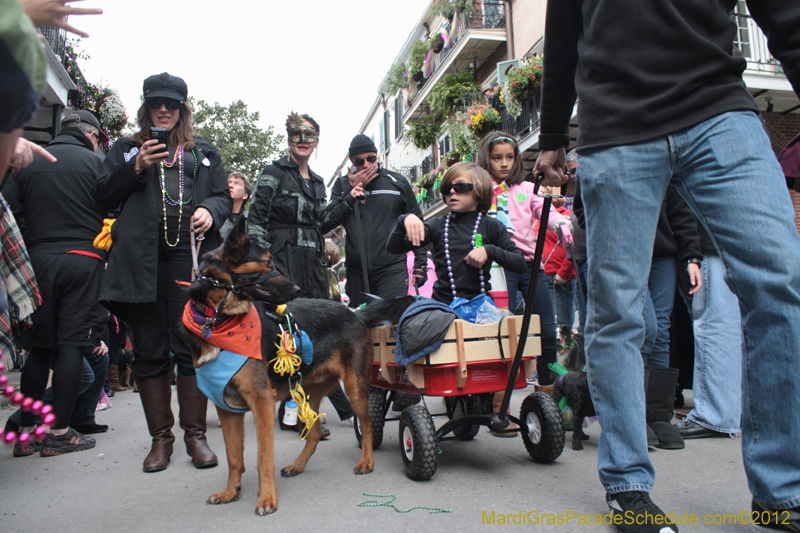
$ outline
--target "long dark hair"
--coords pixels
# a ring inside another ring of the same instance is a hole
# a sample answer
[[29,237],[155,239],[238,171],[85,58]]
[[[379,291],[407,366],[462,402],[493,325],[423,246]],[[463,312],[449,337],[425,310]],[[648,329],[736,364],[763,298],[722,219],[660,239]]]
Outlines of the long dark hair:
[[507,143],[513,145],[514,155],[514,163],[505,181],[509,186],[525,181],[523,165],[518,146],[512,135],[503,131],[493,131],[484,136],[478,150],[476,163],[482,168],[491,174],[491,165],[490,167],[491,152],[494,146],[500,143]]
[[[178,121],[169,132],[169,140],[171,145],[178,146],[183,145],[185,149],[191,149],[194,145],[194,133],[191,121],[192,111],[184,101],[179,108],[179,117]],[[137,113],[137,121],[141,130],[133,135],[133,140],[141,145],[146,141],[150,139],[150,128],[154,126],[149,113],[149,109],[143,101]]]

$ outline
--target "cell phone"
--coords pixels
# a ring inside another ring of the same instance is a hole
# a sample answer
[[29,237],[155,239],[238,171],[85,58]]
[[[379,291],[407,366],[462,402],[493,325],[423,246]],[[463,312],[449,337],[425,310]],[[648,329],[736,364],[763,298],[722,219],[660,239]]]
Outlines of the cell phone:
[[157,127],[151,127],[151,131],[150,138],[158,141],[158,144],[164,144],[165,146],[164,151],[168,151],[166,147],[168,145],[169,131],[167,128]]

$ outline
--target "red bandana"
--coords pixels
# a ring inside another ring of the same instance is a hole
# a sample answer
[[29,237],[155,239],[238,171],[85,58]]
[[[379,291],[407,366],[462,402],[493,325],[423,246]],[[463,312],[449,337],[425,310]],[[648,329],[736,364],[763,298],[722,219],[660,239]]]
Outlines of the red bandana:
[[249,357],[261,360],[261,337],[262,333],[260,320],[255,306],[251,304],[249,311],[245,314],[233,315],[210,327],[211,337],[204,337],[201,332],[207,318],[198,312],[193,306],[191,300],[185,306],[183,316],[183,323],[189,331],[199,336],[216,347]]

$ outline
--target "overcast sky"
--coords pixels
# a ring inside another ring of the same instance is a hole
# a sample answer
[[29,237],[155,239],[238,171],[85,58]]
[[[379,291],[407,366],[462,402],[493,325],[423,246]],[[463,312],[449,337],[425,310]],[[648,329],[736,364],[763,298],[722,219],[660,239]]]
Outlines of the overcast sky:
[[91,35],[79,45],[91,58],[78,62],[89,82],[118,89],[131,119],[139,105],[143,80],[148,76],[166,71],[187,81],[189,96],[226,105],[241,98],[251,111],[261,112],[261,126],[275,125],[276,132],[283,133],[286,115],[292,111],[311,114],[321,126],[319,157],[311,160],[310,167],[327,181],[346,154],[346,150],[376,98],[379,84],[430,0],[405,0],[396,3],[383,0],[292,0],[284,1],[138,0],[134,2],[118,0],[88,0],[75,5],[103,8],[102,16],[72,17],[71,23]]

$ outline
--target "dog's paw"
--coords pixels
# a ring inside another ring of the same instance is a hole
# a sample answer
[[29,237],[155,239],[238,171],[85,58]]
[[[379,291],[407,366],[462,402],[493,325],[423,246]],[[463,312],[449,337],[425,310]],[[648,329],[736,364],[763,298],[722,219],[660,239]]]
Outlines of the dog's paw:
[[238,500],[241,491],[241,487],[237,487],[232,490],[227,488],[224,490],[211,495],[208,499],[206,503],[215,505],[218,504],[230,503],[230,502]]
[[219,356],[220,350],[219,348],[208,345],[212,348],[203,354],[198,360],[198,366],[201,366],[215,359]]
[[572,449],[576,451],[580,451],[584,449],[584,447],[581,440],[573,440],[572,447]]
[[354,473],[357,475],[369,474],[369,473],[373,472],[373,463],[366,464],[358,463],[354,469]]
[[277,511],[277,501],[270,501],[268,498],[263,501],[259,501],[255,510],[255,514],[259,516],[265,516],[273,513]]
[[293,477],[299,475],[303,470],[298,468],[293,465],[288,466],[281,469],[281,473],[282,477]]

